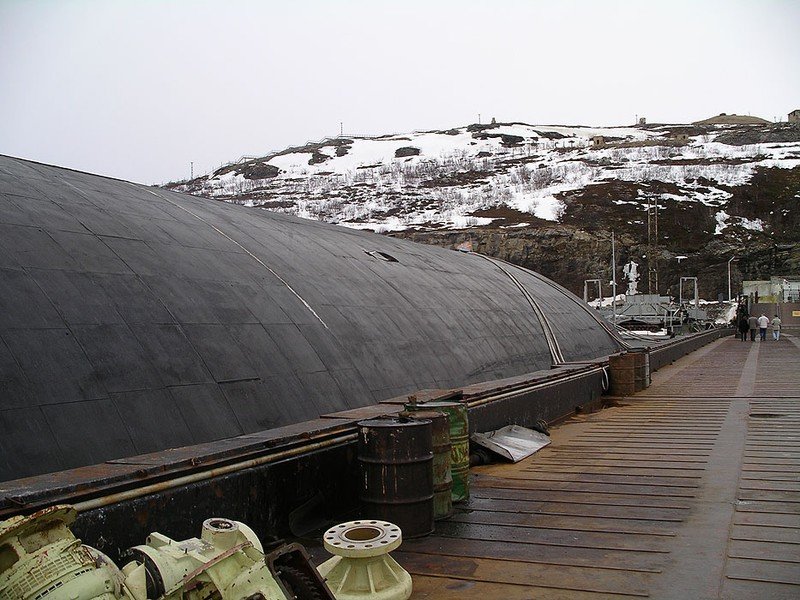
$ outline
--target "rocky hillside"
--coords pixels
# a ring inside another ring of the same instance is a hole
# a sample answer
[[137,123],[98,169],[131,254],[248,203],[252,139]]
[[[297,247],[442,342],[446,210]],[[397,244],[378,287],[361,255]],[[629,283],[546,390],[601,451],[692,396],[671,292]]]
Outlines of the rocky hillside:
[[[579,293],[586,278],[610,279],[610,231],[618,238],[618,265],[632,258],[647,267],[648,213],[651,220],[652,266],[658,270],[659,292],[675,292],[679,276],[700,276],[702,295],[714,299],[727,289],[727,260],[735,254],[734,280],[767,277],[771,274],[800,274],[800,127],[793,125],[655,125],[609,128],[538,126],[519,123],[495,123],[400,135],[332,138],[233,163],[194,180],[170,184],[170,188],[210,198],[288,213],[446,246],[470,243],[473,249],[535,269]],[[648,290],[645,275],[639,289]]]

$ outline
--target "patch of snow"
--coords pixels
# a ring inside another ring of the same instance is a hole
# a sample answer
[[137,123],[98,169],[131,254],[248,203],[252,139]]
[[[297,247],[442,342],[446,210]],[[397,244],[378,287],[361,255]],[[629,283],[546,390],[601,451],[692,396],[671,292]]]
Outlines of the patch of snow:
[[[677,193],[658,194],[639,189],[639,201],[612,199],[612,203],[640,206],[648,199],[702,203],[716,210],[717,235],[732,223],[725,207],[732,194],[724,188],[748,183],[757,167],[793,168],[800,166],[800,142],[764,145],[732,146],[713,141],[714,134],[693,137],[688,145],[661,145],[589,147],[591,137],[597,135],[629,141],[652,141],[664,136],[668,130],[641,129],[636,127],[593,127],[514,124],[485,129],[475,134],[494,136],[481,141],[463,127],[457,128],[454,135],[427,131],[372,138],[355,136],[345,155],[336,156],[339,147],[332,143],[317,150],[329,160],[309,166],[312,151],[284,154],[262,161],[282,169],[277,177],[253,181],[231,172],[204,180],[201,189],[186,190],[255,207],[271,199],[283,199],[288,205],[274,210],[338,222],[351,227],[389,231],[430,224],[443,227],[467,227],[492,222],[471,216],[476,210],[505,206],[549,220],[558,220],[564,204],[556,198],[563,193],[614,180],[643,185],[655,180],[678,186]],[[505,147],[499,135],[515,135],[525,139],[519,147]],[[395,152],[402,147],[419,148],[420,155],[395,159]],[[761,220],[736,219],[744,228],[763,232]],[[539,134],[554,132],[569,137],[552,141]],[[248,200],[237,199],[247,193]]]
[[554,132],[569,137],[578,137],[591,138],[595,136],[630,138],[637,140],[643,140],[652,137],[658,137],[663,134],[658,134],[652,133],[647,130],[641,129],[634,127],[595,127],[573,126],[534,126],[531,128],[541,132]]
[[656,331],[644,330],[628,330],[620,333],[627,333],[635,335],[656,338],[660,338],[667,337],[668,333],[666,329],[661,329]]
[[764,224],[762,220],[758,218],[756,219],[750,219],[742,217],[741,220],[741,224],[744,228],[755,231],[764,232]]
[[714,322],[719,325],[725,325],[731,322],[736,317],[737,309],[737,302],[731,302],[727,309],[725,313],[717,317]]
[[792,169],[800,166],[800,159],[796,158],[787,158],[785,159],[769,159],[758,162],[759,166],[770,168]]
[[[586,304],[595,308],[604,307],[610,307],[614,302],[614,296],[607,296],[609,297],[598,298],[590,301]],[[616,295],[616,304],[620,304],[624,303],[626,297],[624,293]]]
[[538,198],[538,202],[532,213],[537,217],[544,220],[557,221],[564,203],[552,196]]
[[723,230],[727,227],[727,220],[731,217],[724,211],[718,211],[715,216],[715,219],[717,223],[715,230],[715,235],[721,234]]
[[492,218],[478,217],[454,214],[450,216],[449,221],[445,224],[450,224],[455,228],[465,228],[486,225],[490,224],[493,220]]

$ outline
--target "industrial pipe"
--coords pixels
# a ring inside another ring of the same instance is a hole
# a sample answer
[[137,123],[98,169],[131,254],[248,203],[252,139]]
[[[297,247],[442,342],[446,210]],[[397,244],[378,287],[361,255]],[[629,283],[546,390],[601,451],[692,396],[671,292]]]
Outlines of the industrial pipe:
[[254,467],[318,450],[343,445],[357,440],[358,433],[352,433],[305,445],[256,458],[246,460],[203,471],[116,493],[75,503],[72,505],[80,512],[86,511],[177,487],[194,483],[245,469]]
[[542,382],[502,393],[489,396],[473,402],[466,402],[468,407],[472,408],[484,405],[496,401],[511,398],[536,390],[545,388],[555,384],[559,384],[581,378],[585,376],[603,371],[602,366],[572,374],[565,377],[560,377],[551,381]]
[[[170,489],[202,481],[241,470],[266,464],[318,450],[347,444],[357,441],[358,433],[350,433],[256,458],[241,461],[144,486],[75,503],[73,505],[79,512],[83,512]],[[498,400],[510,398],[555,384],[575,379],[601,371],[602,367],[597,368],[560,378],[551,382],[543,382],[500,394],[493,395],[467,404],[469,408],[480,406]]]

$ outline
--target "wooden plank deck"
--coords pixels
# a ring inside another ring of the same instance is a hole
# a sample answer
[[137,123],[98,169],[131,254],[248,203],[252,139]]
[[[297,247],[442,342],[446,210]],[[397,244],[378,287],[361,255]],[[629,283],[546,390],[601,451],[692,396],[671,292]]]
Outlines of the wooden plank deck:
[[448,521],[438,522],[435,535],[419,540],[407,540],[394,556],[414,577],[414,599],[593,599],[639,597],[692,599],[800,598],[800,337],[785,336],[778,342],[745,342],[724,338],[654,373],[652,387],[598,413],[580,416],[552,430],[552,444],[524,462],[475,468],[472,472],[472,498]]

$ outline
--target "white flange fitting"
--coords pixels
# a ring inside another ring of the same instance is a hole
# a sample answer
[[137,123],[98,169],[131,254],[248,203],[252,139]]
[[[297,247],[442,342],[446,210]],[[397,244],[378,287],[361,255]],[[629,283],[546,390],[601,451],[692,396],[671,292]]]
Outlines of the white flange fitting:
[[389,522],[372,520],[359,520],[339,524],[326,531],[323,538],[324,548],[335,555],[317,568],[326,581],[337,600],[361,600],[366,598],[377,600],[407,600],[412,594],[412,577],[388,554],[402,544],[402,533],[399,527]]

